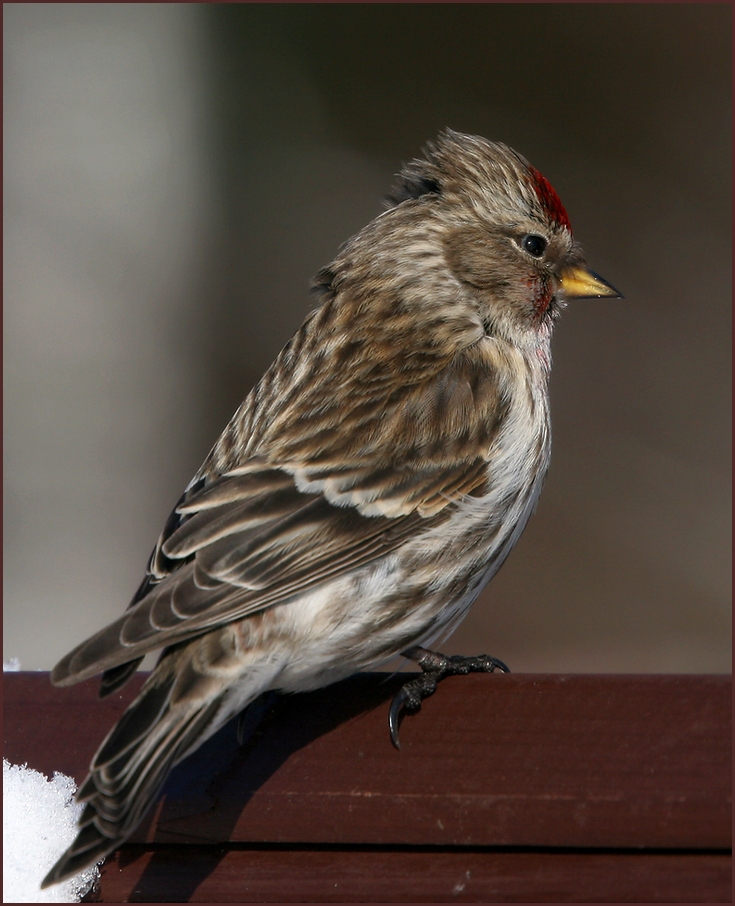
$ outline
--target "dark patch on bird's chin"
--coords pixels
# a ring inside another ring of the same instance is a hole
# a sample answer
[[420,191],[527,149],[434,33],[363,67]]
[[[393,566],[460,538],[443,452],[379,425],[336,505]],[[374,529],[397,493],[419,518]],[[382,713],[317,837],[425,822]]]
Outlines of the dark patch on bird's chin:
[[434,178],[423,174],[412,172],[405,172],[400,175],[397,183],[386,197],[386,202],[389,207],[394,207],[407,200],[417,199],[427,195],[441,195],[441,184]]
[[553,316],[554,290],[547,276],[543,275],[538,279],[537,290],[533,303],[534,308],[539,320],[547,316]]
[[562,312],[566,307],[566,303],[554,292],[552,295],[546,310],[542,317],[554,324],[559,318]]

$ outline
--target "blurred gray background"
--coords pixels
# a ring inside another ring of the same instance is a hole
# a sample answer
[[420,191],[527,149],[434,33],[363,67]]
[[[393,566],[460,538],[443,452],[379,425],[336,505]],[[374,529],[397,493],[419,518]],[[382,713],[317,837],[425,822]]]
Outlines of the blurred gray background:
[[552,385],[555,454],[539,508],[512,556],[444,650],[494,654],[518,671],[715,672],[730,670],[730,160],[731,6],[714,4],[376,5],[4,4],[5,442],[5,659],[17,657],[23,669],[49,668],[71,647],[118,615],[138,585],[153,543],[170,509],[236,406],[310,310],[309,280],[345,240],[379,212],[395,172],[444,126],[508,142],[544,172],[561,196],[592,267],[624,292],[625,301],[581,301],[568,307],[555,335]]

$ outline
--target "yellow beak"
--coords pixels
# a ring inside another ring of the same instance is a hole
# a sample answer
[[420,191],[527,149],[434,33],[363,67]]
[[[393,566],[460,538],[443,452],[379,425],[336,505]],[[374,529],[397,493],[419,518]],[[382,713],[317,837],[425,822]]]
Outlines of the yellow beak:
[[573,266],[561,271],[560,288],[564,299],[585,298],[600,298],[604,297],[615,298],[625,298],[613,286],[585,266]]

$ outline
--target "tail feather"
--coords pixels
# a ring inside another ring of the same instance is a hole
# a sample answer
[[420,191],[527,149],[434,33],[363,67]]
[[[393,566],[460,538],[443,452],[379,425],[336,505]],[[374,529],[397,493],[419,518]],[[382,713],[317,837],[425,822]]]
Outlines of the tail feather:
[[96,826],[90,823],[79,831],[74,841],[65,854],[68,857],[73,857],[86,852],[91,849],[96,848],[103,837]]
[[109,846],[109,840],[98,834],[95,842],[90,844],[88,848],[75,853],[68,850],[64,855],[54,866],[44,879],[40,886],[43,889],[72,877],[92,865],[105,858],[114,848]]
[[[115,762],[122,761],[121,767],[129,759],[125,758],[134,746],[138,746],[147,735],[160,721],[164,711],[168,708],[175,679],[173,672],[169,671],[167,676],[156,682],[153,676],[137,700],[131,705],[105,739],[94,758],[91,767],[92,772],[101,772],[108,768]],[[112,776],[118,775],[119,771],[111,770]]]
[[131,835],[158,794],[173,766],[184,757],[195,744],[200,744],[220,723],[216,717],[225,693],[183,703],[170,701],[176,670],[170,670],[163,676],[153,674],[139,696],[105,740],[92,763],[89,775],[78,791],[77,801],[87,801],[79,822],[80,828],[76,839],[48,873],[40,887],[44,888],[70,877],[113,852]]
[[75,798],[78,803],[85,802],[95,795],[97,791],[92,775],[90,773],[75,794]]

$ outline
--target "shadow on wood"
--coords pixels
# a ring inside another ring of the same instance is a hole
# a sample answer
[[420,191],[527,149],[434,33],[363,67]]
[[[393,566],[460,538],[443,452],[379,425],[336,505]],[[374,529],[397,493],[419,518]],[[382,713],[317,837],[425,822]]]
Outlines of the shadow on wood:
[[[233,722],[173,771],[162,797],[142,828],[104,866],[98,898],[102,901],[287,901],[572,901],[724,902],[730,899],[730,678],[722,676],[617,676],[473,675],[449,678],[401,728],[402,752],[391,747],[387,724],[388,702],[406,676],[362,675],[317,692],[281,699],[244,747],[238,746]],[[111,701],[98,702],[94,682],[57,691],[43,674],[6,674],[5,757],[49,773],[58,769],[81,780],[96,746],[140,685],[140,676]]]
[[[215,843],[237,839],[237,824],[251,798],[294,753],[366,711],[385,705],[384,738],[389,739],[387,705],[406,679],[406,675],[386,676],[376,674],[355,676],[333,687],[302,695],[281,696],[276,694],[260,698],[248,709],[246,733],[241,745],[237,738],[237,721],[233,720],[173,770],[163,790],[159,806],[152,810],[132,839],[174,840],[188,844]],[[206,858],[187,860],[187,872],[177,879],[177,901],[187,902],[227,853],[226,849],[207,849]],[[161,877],[170,865],[170,849],[153,852],[136,884],[135,902],[154,901],[161,890]],[[141,855],[131,851],[120,856],[120,868],[126,868]]]

